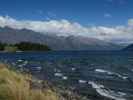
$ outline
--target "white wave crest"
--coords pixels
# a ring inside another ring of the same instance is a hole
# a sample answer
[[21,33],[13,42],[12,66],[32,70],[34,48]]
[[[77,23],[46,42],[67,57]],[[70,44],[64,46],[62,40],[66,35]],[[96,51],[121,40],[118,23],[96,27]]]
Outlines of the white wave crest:
[[126,100],[123,96],[127,95],[126,94],[121,92],[117,92],[117,93],[111,90],[106,90],[103,85],[97,84],[95,82],[89,81],[88,84],[92,85],[93,88],[96,89],[97,93],[98,93],[102,96],[116,100]]
[[95,69],[96,72],[105,73],[110,74],[108,75],[112,75],[114,73],[106,70],[100,69]]
[[127,76],[123,76],[117,73],[106,70],[102,69],[95,69],[95,72],[102,73],[107,73],[109,75],[114,75],[118,77],[123,79],[124,80],[128,78]]

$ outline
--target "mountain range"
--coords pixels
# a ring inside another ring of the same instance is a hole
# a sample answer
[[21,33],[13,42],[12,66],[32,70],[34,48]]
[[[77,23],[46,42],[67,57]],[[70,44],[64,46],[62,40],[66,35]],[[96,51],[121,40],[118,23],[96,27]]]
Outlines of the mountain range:
[[133,51],[133,44],[131,44],[129,45],[122,50],[124,51]]
[[13,43],[26,42],[30,42],[34,43],[47,44],[51,49],[56,50],[118,50],[122,48],[121,46],[116,44],[112,43],[97,39],[93,38],[91,38],[80,36],[64,36],[50,35],[46,33],[47,34],[31,31],[32,30],[22,29],[15,29],[7,27],[0,27],[0,41],[6,43],[15,44]]

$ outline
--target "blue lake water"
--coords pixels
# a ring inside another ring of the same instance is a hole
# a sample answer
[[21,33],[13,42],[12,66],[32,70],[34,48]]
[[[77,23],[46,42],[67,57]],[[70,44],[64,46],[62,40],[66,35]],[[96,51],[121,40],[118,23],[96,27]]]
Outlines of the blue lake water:
[[[132,52],[112,51],[81,51],[52,51],[50,52],[31,52],[9,53],[0,53],[0,61],[6,63],[13,65],[13,66],[21,71],[22,70],[30,72],[38,78],[51,81],[54,85],[61,87],[66,87],[80,94],[90,97],[95,97],[100,98],[100,96],[106,97],[111,99],[114,100],[133,100],[133,54]],[[98,100],[104,100],[102,99],[95,99]]]

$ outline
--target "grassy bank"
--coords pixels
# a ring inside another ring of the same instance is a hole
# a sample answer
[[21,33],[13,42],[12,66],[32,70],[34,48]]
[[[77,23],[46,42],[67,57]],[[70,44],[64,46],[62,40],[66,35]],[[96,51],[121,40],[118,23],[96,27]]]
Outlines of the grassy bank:
[[9,70],[7,65],[1,64],[0,65],[0,100],[59,100],[59,98],[57,94],[50,89],[34,88],[31,86],[32,82],[32,77],[29,75],[24,75],[18,72],[11,70]]

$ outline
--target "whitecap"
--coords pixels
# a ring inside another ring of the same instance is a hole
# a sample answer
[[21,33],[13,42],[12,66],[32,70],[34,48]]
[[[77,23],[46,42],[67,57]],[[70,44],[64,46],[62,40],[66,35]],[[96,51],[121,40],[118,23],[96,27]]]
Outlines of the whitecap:
[[73,71],[75,71],[77,69],[73,67],[72,70]]
[[55,73],[54,76],[61,77],[64,75],[61,73]]
[[117,73],[105,70],[101,69],[95,69],[95,72],[102,73],[107,73],[109,75],[114,75],[118,77],[123,79],[124,80],[128,78],[127,76],[123,76]]
[[21,62],[24,60],[20,59],[16,61]]
[[27,65],[28,63],[28,61],[24,61],[24,63],[22,64]]
[[67,76],[63,76],[62,78],[63,80],[67,80],[69,78]]
[[37,70],[41,70],[43,68],[41,67],[36,67]]
[[84,80],[79,80],[79,83],[86,83],[88,81]]
[[19,64],[21,65],[18,65],[18,67],[23,67],[23,64]]
[[102,73],[106,73],[110,75],[112,75],[114,73],[106,70],[100,69],[95,69],[96,72]]
[[121,92],[119,92],[117,93],[111,90],[106,90],[103,85],[97,84],[94,82],[90,81],[90,82],[87,83],[91,85],[92,85],[93,88],[96,89],[97,93],[98,93],[102,96],[112,99],[117,100],[126,100],[126,99],[122,97],[125,95],[127,95]]
[[113,73],[120,78],[121,78],[124,80],[129,78],[127,76],[123,76],[117,73]]
[[127,95],[125,94],[127,93],[119,92],[117,93],[123,96]]

